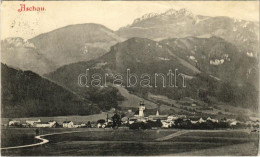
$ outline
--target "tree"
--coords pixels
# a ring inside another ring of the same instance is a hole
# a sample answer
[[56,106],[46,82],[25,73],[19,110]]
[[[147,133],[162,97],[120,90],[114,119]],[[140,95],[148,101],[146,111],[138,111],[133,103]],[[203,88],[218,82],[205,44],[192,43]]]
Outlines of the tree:
[[105,122],[105,120],[103,119],[99,119],[97,122],[97,123],[104,124]]
[[217,91],[217,96],[219,100],[225,102],[229,102],[233,100],[234,95],[233,86],[232,87],[231,83],[227,82],[223,82],[225,83],[222,83],[219,87]]
[[113,122],[113,128],[118,127],[121,125],[121,120],[120,116],[116,113],[112,118]]
[[144,125],[146,125],[142,122],[138,122],[136,123],[130,124],[129,127],[131,129],[144,129],[145,128]]
[[91,128],[91,122],[89,120],[86,125],[86,127]]

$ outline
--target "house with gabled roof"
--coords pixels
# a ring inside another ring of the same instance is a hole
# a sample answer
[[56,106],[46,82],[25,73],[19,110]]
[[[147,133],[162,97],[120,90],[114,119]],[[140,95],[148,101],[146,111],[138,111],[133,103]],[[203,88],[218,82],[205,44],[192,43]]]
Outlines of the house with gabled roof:
[[37,120],[26,120],[26,124],[30,125],[28,126],[33,126],[35,122],[36,123],[40,123],[42,121],[39,119]]
[[63,128],[73,128],[74,127],[74,123],[71,121],[64,121],[63,124]]

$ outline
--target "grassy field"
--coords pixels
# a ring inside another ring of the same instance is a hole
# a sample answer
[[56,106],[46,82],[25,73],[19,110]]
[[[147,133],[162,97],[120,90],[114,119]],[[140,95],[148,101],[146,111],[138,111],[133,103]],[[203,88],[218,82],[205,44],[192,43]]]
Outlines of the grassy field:
[[167,140],[169,141],[178,142],[187,142],[189,143],[196,142],[201,144],[206,143],[212,143],[226,145],[242,143],[249,142],[254,140],[258,138],[257,137],[255,134],[249,134],[245,132],[239,132],[235,131],[231,132],[215,132],[211,131],[213,132],[190,132],[186,134],[184,134],[172,139]]
[[[9,150],[2,150],[2,155],[61,155],[65,156],[82,155],[137,155],[156,155],[179,154],[185,155],[185,153],[192,155],[192,152],[202,155],[207,150],[221,149],[223,155],[232,155],[227,148],[232,146],[236,155],[242,154],[245,155],[249,155],[256,154],[257,150],[256,144],[257,146],[258,133],[247,133],[243,131],[225,130],[205,131],[199,130],[193,131],[191,130],[184,134],[165,141],[156,141],[156,139],[175,133],[180,130],[171,130],[173,129],[165,130],[124,130],[102,129],[87,129],[89,128],[71,129],[56,128],[50,129],[40,129],[40,134],[64,132],[69,131],[82,131],[75,133],[54,135],[43,137],[51,141],[44,145],[35,147]],[[34,129],[23,131],[14,128],[5,130],[6,134],[16,134],[18,133],[27,137],[28,132],[31,136]],[[250,144],[248,149],[252,150],[247,154],[238,147],[244,144]],[[27,144],[33,141],[29,138],[25,138],[26,139],[23,144]],[[218,155],[216,150],[215,153],[209,155]],[[6,136],[6,138],[11,137],[13,136]],[[19,137],[18,140],[24,139]],[[7,144],[2,144],[2,146]]]
[[38,140],[34,138],[35,134],[35,133],[34,129],[28,128],[22,128],[24,129],[17,128],[13,128],[11,129],[2,129],[1,132],[1,147],[5,147],[16,146],[30,144],[39,142]]

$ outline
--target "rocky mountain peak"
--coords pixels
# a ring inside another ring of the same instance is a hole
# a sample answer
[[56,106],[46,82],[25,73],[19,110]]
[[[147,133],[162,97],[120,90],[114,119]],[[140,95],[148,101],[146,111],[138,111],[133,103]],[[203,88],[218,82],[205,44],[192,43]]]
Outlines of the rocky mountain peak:
[[192,16],[193,14],[191,11],[186,9],[187,8],[183,8],[179,10],[171,9],[170,9],[160,15],[167,15],[170,16],[168,15],[172,16],[170,15],[178,16],[182,15],[183,16]]
[[160,14],[154,13],[149,13],[145,14],[140,18],[135,19],[133,23],[134,25],[134,23],[138,23],[139,22],[147,19],[152,18],[159,15]]
[[134,20],[133,24],[149,19],[156,17],[170,16],[174,16],[178,17],[183,16],[194,16],[192,12],[191,11],[186,9],[187,8],[183,8],[179,10],[176,10],[172,8],[162,13],[149,13],[145,14],[141,17]]

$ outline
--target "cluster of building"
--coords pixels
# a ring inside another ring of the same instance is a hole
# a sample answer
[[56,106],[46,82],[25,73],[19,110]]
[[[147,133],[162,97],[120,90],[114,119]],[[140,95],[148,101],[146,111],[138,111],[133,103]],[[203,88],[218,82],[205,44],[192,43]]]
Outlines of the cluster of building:
[[[220,120],[216,119],[210,117],[206,118],[199,117],[195,118],[187,118],[186,115],[161,115],[159,114],[159,110],[158,108],[156,114],[148,115],[146,115],[144,111],[146,110],[145,105],[143,102],[141,102],[137,111],[133,114],[125,114],[124,116],[119,116],[117,113],[110,117],[107,115],[106,121],[105,119],[98,120],[97,122],[77,123],[79,124],[74,123],[71,121],[65,121],[61,124],[59,124],[55,121],[42,122],[40,119],[36,120],[27,120],[22,125],[21,121],[13,120],[9,120],[8,126],[32,127],[41,128],[49,128],[58,127],[69,128],[92,127],[100,128],[113,127],[117,125],[113,123],[120,123],[120,124],[116,126],[128,126],[135,123],[142,123],[140,122],[146,123],[150,121],[154,122],[159,121],[160,121],[162,125],[160,126],[163,128],[170,128],[176,125],[176,120],[180,119],[184,121],[189,121],[191,125],[197,125],[207,122],[217,123],[224,122],[228,124],[230,126],[235,126],[240,123],[242,123],[247,126],[255,127],[259,126],[259,121],[254,121],[240,122],[235,119],[224,119]],[[132,111],[128,111],[130,112],[132,113]]]
[[17,120],[11,120],[8,122],[8,126],[10,127],[14,126],[12,127],[18,126],[23,127],[27,127],[44,128],[52,128],[57,127],[70,128],[74,128],[85,127],[86,125],[85,123],[75,124],[71,121],[65,121],[61,124],[63,125],[58,124],[56,121],[52,120],[47,122],[43,122],[39,119],[37,120],[26,120],[25,123],[21,123],[21,121]]
[[141,101],[139,108],[135,115],[127,119],[122,119],[122,122],[125,124],[132,124],[138,122],[143,122],[145,123],[149,121],[158,121],[158,120],[162,123],[162,127],[164,128],[168,128],[172,126],[174,124],[174,120],[179,118],[182,117],[187,117],[184,115],[171,116],[165,115],[160,115],[159,112],[158,108],[157,111],[155,115],[149,115],[145,116],[144,112],[146,108],[145,109],[145,104],[142,102]]
[[55,127],[56,125],[56,121],[53,121],[43,122],[39,119],[37,120],[26,120],[25,123],[21,123],[21,121],[17,120],[11,120],[8,122],[8,126],[15,126],[30,127],[37,127],[42,128],[51,127]]
[[205,118],[206,117],[199,117],[193,118],[195,117],[186,117],[186,115],[161,115],[160,116],[158,108],[156,114],[152,115],[146,115],[144,111],[145,111],[145,106],[143,102],[141,102],[139,108],[138,112],[131,117],[123,117],[122,119],[122,123],[125,124],[132,124],[140,122],[148,123],[146,122],[150,121],[154,121],[154,122],[159,120],[162,124],[162,128],[170,128],[175,126],[176,124],[176,120],[180,119],[184,121],[189,121],[191,125],[199,125],[206,122],[218,124],[221,123],[225,123],[230,127],[236,126],[239,124],[241,124],[248,127],[259,127],[259,121],[257,120],[253,121],[251,120],[244,122],[239,121],[235,119],[222,119],[220,120],[209,117]]

